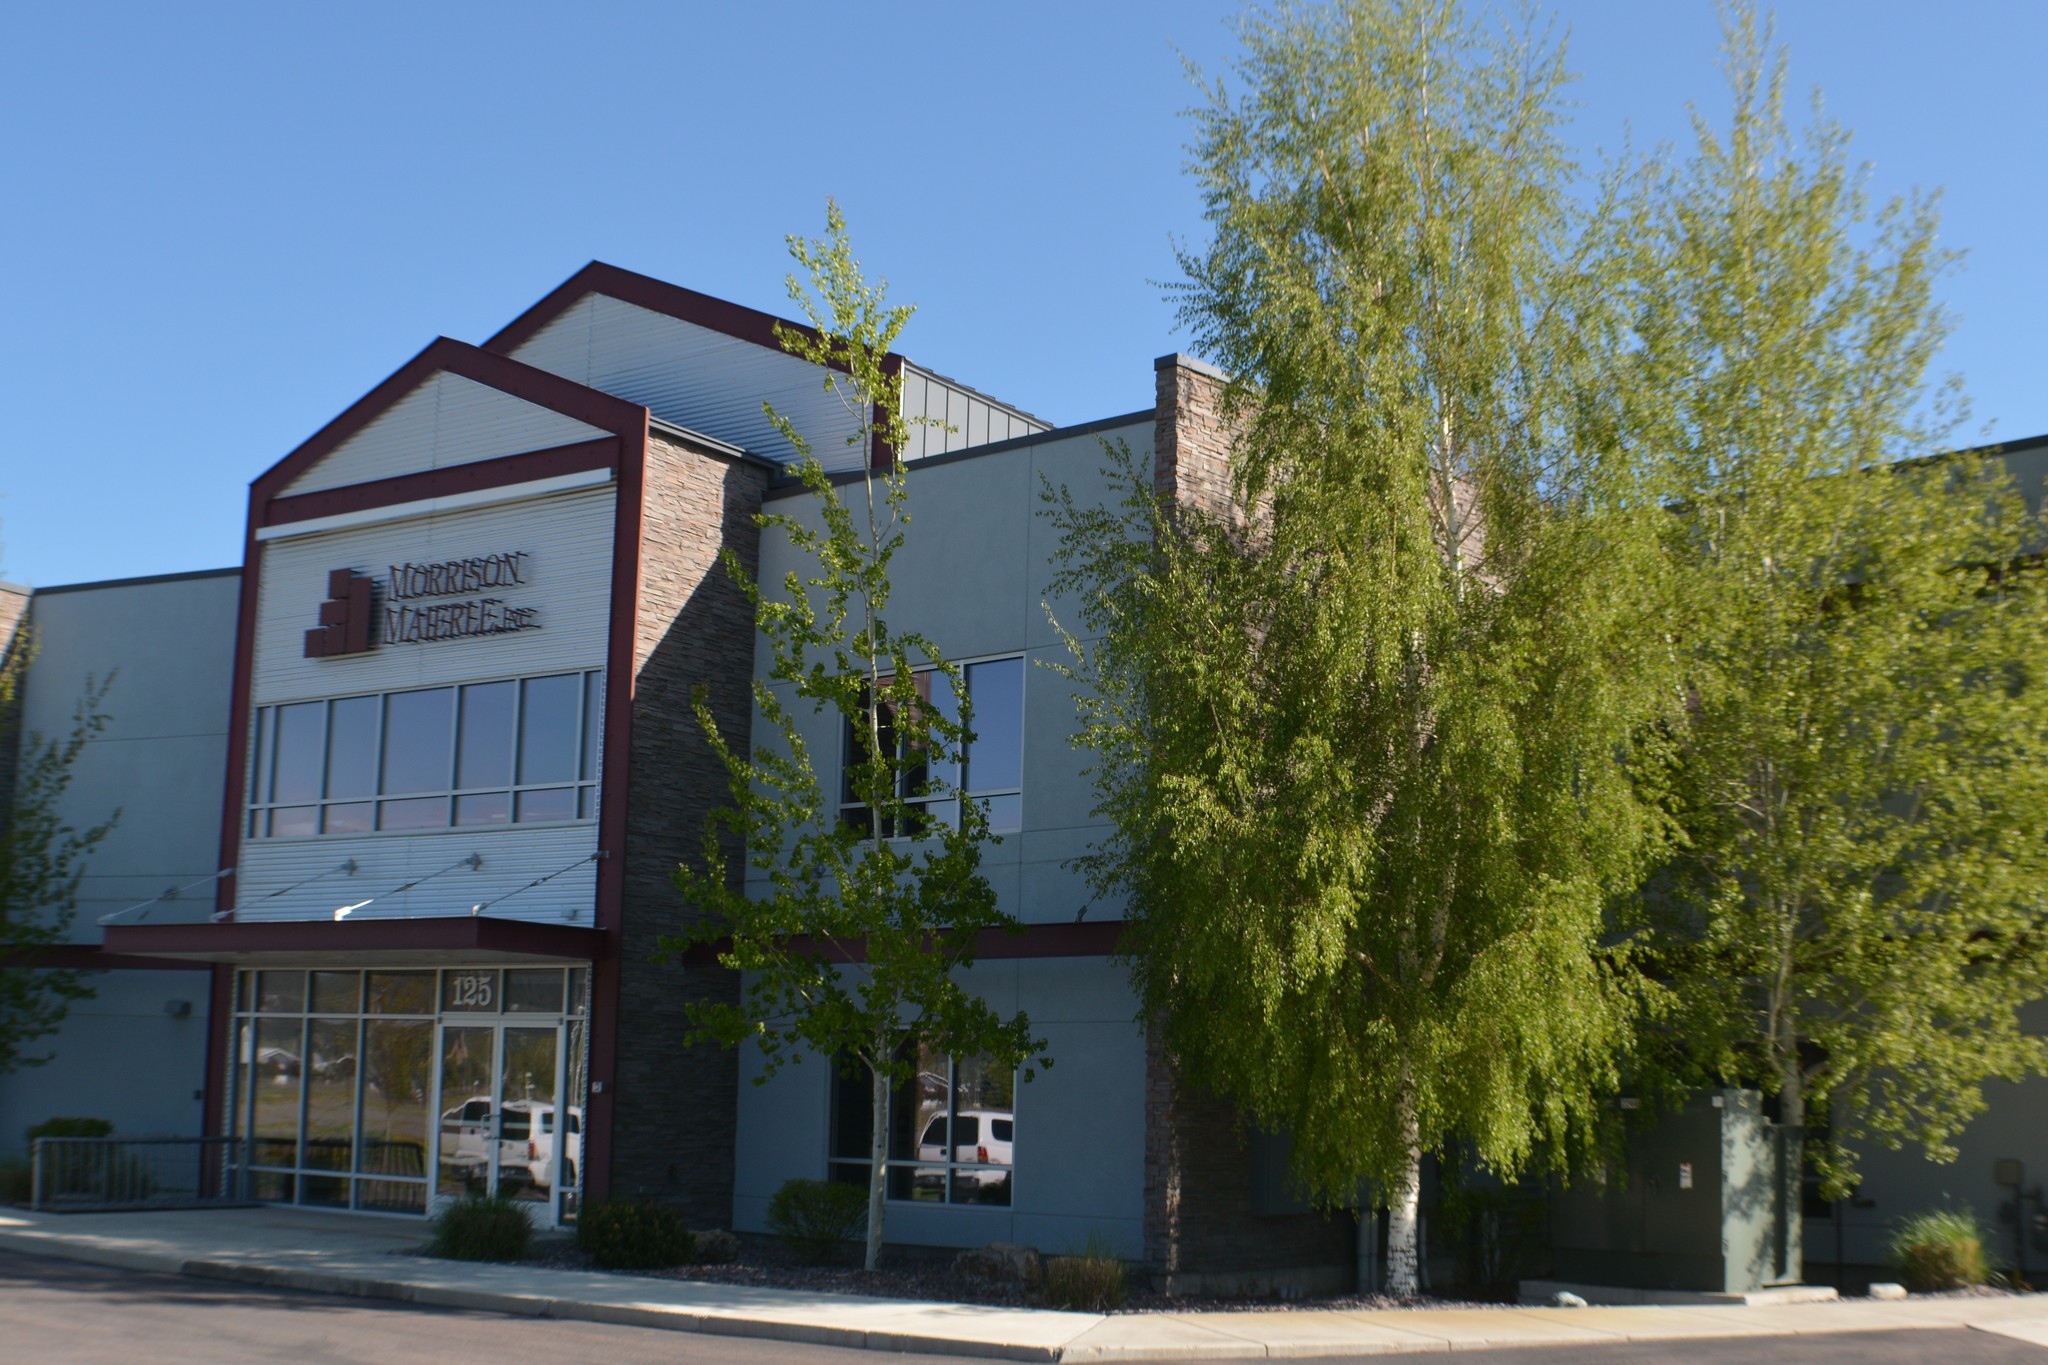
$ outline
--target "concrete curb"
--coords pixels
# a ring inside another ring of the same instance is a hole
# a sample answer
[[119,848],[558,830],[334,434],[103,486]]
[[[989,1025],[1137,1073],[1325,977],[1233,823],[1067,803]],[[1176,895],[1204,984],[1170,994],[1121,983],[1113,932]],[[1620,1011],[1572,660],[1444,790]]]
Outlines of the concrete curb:
[[549,1318],[703,1334],[914,1354],[941,1354],[1033,1362],[1102,1358],[1066,1355],[1064,1347],[1039,1347],[818,1324],[792,1323],[645,1305],[616,1304],[432,1284],[327,1271],[213,1259],[187,1259],[171,1253],[82,1244],[0,1230],[0,1247],[34,1257],[51,1257],[129,1271],[170,1274],[264,1287],[536,1318]]
[[[106,1240],[0,1227],[0,1249],[133,1271],[163,1273],[248,1285],[453,1309],[855,1349],[1040,1362],[1345,1358],[1539,1346],[1572,1347],[1590,1344],[1969,1328],[2048,1346],[2048,1300],[1979,1309],[1929,1303],[1920,1313],[1808,1312],[1793,1308],[1649,1307],[1616,1310],[1524,1308],[1480,1326],[1485,1309],[1404,1315],[1335,1311],[1325,1314],[1200,1313],[1117,1316],[1025,1312],[1019,1341],[918,1331],[914,1322],[884,1327],[830,1321],[840,1296],[819,1296],[775,1311],[749,1308],[743,1291],[733,1304],[635,1302],[635,1282],[626,1276],[578,1298],[574,1279],[560,1278],[533,1291],[456,1283],[462,1263],[426,1261],[410,1276],[403,1258],[387,1269],[374,1251],[339,1257],[328,1267],[276,1263],[192,1247],[109,1244]],[[951,1313],[947,1304],[905,1304],[902,1317]],[[850,1318],[891,1301],[848,1299],[843,1306]]]

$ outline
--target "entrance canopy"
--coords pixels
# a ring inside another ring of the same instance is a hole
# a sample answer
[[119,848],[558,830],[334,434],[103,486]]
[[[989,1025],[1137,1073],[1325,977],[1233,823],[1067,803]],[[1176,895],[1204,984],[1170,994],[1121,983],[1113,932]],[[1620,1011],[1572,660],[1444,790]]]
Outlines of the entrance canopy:
[[556,962],[585,963],[609,956],[608,934],[596,929],[480,916],[461,915],[378,920],[237,922],[213,924],[109,925],[105,930],[106,952],[212,963],[254,965],[291,958],[315,959],[338,966],[413,966]]

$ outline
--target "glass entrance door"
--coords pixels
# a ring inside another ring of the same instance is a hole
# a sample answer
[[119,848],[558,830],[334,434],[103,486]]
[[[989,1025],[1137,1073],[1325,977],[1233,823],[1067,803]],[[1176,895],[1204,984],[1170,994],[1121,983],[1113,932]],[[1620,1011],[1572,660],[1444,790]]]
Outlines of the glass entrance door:
[[555,1222],[565,1210],[558,1205],[557,1192],[578,1187],[581,1149],[580,1106],[563,1107],[556,1101],[562,1085],[563,1023],[462,1023],[441,1025],[439,1109],[440,1113],[437,1194],[449,1198],[496,1193],[539,1206],[534,1212],[543,1224]]

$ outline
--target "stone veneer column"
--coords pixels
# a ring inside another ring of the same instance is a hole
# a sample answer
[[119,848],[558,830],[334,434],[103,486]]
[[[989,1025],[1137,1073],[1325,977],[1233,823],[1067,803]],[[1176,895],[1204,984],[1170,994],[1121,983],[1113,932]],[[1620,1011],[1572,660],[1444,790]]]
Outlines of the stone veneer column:
[[[1239,1115],[1227,1101],[1196,1091],[1179,1080],[1155,1033],[1146,1041],[1144,1257],[1156,1287],[1170,1293],[1298,1291],[1331,1292],[1349,1287],[1353,1232],[1351,1219],[1296,1212],[1261,1213],[1254,1198],[1252,1156]],[[1156,360],[1155,488],[1161,496],[1220,516],[1230,507],[1230,456],[1234,434],[1222,408],[1228,375],[1193,357],[1176,353]]]
[[1211,365],[1180,352],[1155,360],[1155,489],[1161,497],[1199,507],[1213,514],[1222,514],[1229,505],[1229,458],[1234,439],[1223,413],[1223,396],[1229,377]]
[[[757,568],[759,535],[756,518],[769,471],[651,431],[645,470],[626,859],[623,875],[611,1192],[616,1197],[650,1197],[677,1204],[695,1226],[728,1226],[731,1215],[738,1072],[734,1053],[712,1045],[683,1046],[691,1002],[736,999],[737,979],[713,965],[651,962],[660,936],[680,928],[686,911],[670,876],[678,863],[699,853],[708,815],[727,801],[726,774],[692,713],[693,692],[704,687],[723,736],[744,751],[749,742],[756,625],[749,604],[717,559],[721,548],[731,548],[750,572]],[[727,849],[735,874],[743,867],[742,849]]]

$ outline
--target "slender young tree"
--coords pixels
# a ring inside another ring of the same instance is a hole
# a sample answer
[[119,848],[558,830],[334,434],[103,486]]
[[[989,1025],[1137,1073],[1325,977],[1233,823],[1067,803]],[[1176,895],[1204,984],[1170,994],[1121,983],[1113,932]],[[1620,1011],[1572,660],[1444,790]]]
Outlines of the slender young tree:
[[[808,1052],[864,1076],[871,1096],[870,1177],[865,1265],[876,1268],[883,1240],[890,1091],[918,1079],[920,1047],[954,1057],[981,1056],[1006,1069],[1050,1064],[1023,1011],[1005,1019],[961,983],[983,931],[1018,929],[978,867],[988,816],[962,793],[958,775],[973,720],[961,673],[926,636],[889,625],[890,570],[910,520],[907,470],[899,460],[877,470],[867,458],[875,436],[892,453],[907,446],[898,385],[883,364],[913,309],[886,304],[884,283],[867,283],[851,250],[840,208],[830,203],[825,237],[787,240],[804,277],[789,276],[789,292],[813,330],[777,329],[783,349],[824,369],[826,388],[845,405],[863,473],[849,502],[794,425],[770,407],[767,413],[792,449],[816,515],[764,513],[763,532],[783,536],[808,567],[774,586],[758,582],[728,551],[724,563],[750,600],[771,658],[767,677],[755,678],[756,736],[751,753],[733,747],[700,697],[695,710],[729,775],[731,805],[712,820],[700,865],[679,868],[675,881],[702,918],[666,947],[719,944],[718,961],[741,974],[740,1000],[694,1007],[698,1037],[760,1049],[763,1081]],[[819,778],[805,734],[820,716],[836,746],[843,725],[853,737],[843,776],[852,815]],[[740,843],[757,885],[741,886],[724,850]]]
[[1111,836],[1088,865],[1101,888],[1128,895],[1126,950],[1146,1008],[1182,1075],[1293,1137],[1296,1178],[1320,1204],[1345,1207],[1366,1183],[1390,1214],[1387,1288],[1418,1292],[1420,1163],[1457,1142],[1501,1174],[1565,1158],[1592,1134],[1642,1001],[1624,946],[1603,940],[1603,915],[1659,847],[1663,822],[1619,755],[1673,696],[1657,606],[1656,513],[1632,479],[1639,463],[1620,439],[1608,363],[1621,335],[1608,306],[1619,258],[1568,192],[1574,172],[1559,138],[1562,50],[1469,22],[1451,0],[1349,0],[1326,9],[1258,14],[1242,22],[1241,96],[1209,85],[1191,155],[1214,237],[1183,257],[1182,314],[1204,352],[1235,375],[1227,396],[1238,427],[1229,510],[1161,505],[1141,463],[1123,465],[1129,501],[1104,512],[1055,496],[1067,557],[1061,587],[1080,592],[1089,643],[1076,670],[1095,690],[1084,730]]
[[95,994],[78,971],[37,965],[41,951],[66,943],[89,852],[113,830],[119,811],[102,823],[81,830],[64,819],[63,801],[86,744],[110,721],[100,706],[107,685],[89,683],[67,733],[58,738],[18,734],[20,689],[33,641],[25,626],[12,641],[0,641],[0,747],[11,759],[11,790],[0,790],[0,922],[0,1060],[0,1076],[52,1060],[30,1049],[60,1026],[71,1005]]
[[2020,1029],[2017,1010],[2048,991],[2048,607],[2036,562],[2041,534],[1991,458],[1916,461],[1954,429],[1929,370],[1949,325],[1933,291],[1949,262],[1928,197],[1871,205],[1841,129],[1819,117],[1796,137],[1784,117],[1785,64],[1746,5],[1725,12],[1725,60],[1733,112],[1722,130],[1696,116],[1697,150],[1661,187],[1635,239],[1644,249],[1636,423],[1670,460],[1672,565],[1691,593],[1682,620],[1692,698],[1676,770],[1688,853],[1654,884],[1648,905],[1665,973],[1683,1004],[1670,1033],[1695,1073],[1765,1086],[1793,1126],[1821,1115],[1811,1153],[1836,1196],[1853,1180],[1856,1149],[1870,1140],[1952,1158],[1951,1138],[1982,1106],[1982,1081],[2041,1073],[2048,1049]]

